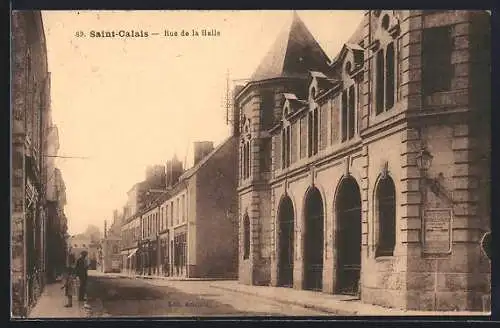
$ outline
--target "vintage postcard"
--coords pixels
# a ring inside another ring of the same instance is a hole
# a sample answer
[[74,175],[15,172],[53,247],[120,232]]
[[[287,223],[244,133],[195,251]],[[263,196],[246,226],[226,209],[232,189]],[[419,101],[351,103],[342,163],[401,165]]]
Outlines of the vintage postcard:
[[11,148],[11,317],[20,319],[132,317],[307,317],[431,315],[489,316],[491,307],[490,222],[491,133],[490,126],[490,12],[483,10],[284,10],[26,11],[11,11]]

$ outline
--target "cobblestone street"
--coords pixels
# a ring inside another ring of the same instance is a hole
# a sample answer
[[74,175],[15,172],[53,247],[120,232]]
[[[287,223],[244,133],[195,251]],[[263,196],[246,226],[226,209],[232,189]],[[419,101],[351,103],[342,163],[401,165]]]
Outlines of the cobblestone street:
[[[64,297],[59,284],[49,285],[45,297],[32,313],[30,318],[45,317],[134,317],[138,316],[159,317],[170,317],[225,316],[309,316],[328,315],[328,313],[282,303],[253,296],[211,287],[209,281],[176,281],[169,282],[153,280],[129,279],[112,276],[93,276],[89,277],[88,288],[88,309],[84,309],[84,305],[75,301],[73,308],[64,308]],[[178,284],[180,288],[172,287]]]

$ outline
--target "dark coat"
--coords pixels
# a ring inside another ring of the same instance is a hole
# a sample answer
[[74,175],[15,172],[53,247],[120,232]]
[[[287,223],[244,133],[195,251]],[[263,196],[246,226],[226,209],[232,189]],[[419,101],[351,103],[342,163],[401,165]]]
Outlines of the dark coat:
[[77,261],[76,263],[75,270],[76,275],[82,280],[87,278],[88,276],[88,267],[84,258],[80,257]]

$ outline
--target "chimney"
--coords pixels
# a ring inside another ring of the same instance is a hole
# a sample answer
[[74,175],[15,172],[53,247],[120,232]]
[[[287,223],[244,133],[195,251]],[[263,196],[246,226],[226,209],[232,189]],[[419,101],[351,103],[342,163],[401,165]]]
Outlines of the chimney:
[[194,165],[195,165],[211,152],[212,152],[214,148],[213,146],[213,142],[209,141],[203,141],[199,142],[194,142]]
[[176,155],[174,155],[174,156],[171,160],[167,161],[165,168],[166,174],[166,178],[165,180],[167,189],[171,189],[178,181],[184,170],[183,171],[183,166],[182,162],[178,160]]
[[147,167],[146,172],[146,179],[148,186],[148,188],[152,188],[161,189],[165,186],[165,181],[166,177],[165,173],[165,168],[164,166],[160,164],[161,165],[151,165]]

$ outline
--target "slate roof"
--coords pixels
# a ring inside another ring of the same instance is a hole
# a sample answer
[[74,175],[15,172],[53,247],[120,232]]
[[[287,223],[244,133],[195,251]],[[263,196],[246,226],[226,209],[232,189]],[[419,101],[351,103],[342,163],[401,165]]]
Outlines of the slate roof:
[[281,31],[276,40],[255,71],[251,78],[252,81],[257,81],[283,77],[307,77],[309,70],[322,71],[328,70],[328,65],[330,61],[328,57],[295,11],[291,23]]

